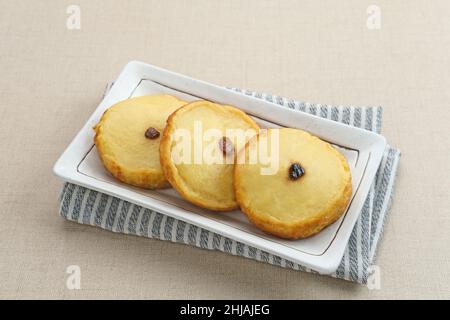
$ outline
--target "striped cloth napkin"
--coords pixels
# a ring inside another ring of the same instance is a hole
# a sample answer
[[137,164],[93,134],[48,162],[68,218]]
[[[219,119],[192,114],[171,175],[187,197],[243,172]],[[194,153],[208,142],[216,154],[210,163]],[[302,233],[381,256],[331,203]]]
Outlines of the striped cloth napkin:
[[[187,244],[205,249],[216,250],[268,263],[286,268],[316,273],[317,272],[285,259],[185,222],[117,198],[71,183],[65,183],[60,198],[60,214],[66,219],[80,223],[95,226],[115,232]],[[392,147],[387,146],[375,179],[356,224],[353,230],[343,258],[336,272],[330,276],[360,283],[366,283],[373,270],[372,266],[385,221],[389,211],[400,154],[399,150]],[[266,100],[284,107],[326,118],[353,126],[380,133],[382,118],[382,107],[331,106],[327,105],[305,103],[267,94],[233,88],[228,88],[242,94]],[[110,84],[107,89],[111,88]]]

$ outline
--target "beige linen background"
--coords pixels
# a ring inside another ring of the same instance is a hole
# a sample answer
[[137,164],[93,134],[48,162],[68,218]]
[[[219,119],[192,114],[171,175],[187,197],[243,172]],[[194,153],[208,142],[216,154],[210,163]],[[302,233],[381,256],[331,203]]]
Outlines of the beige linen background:
[[[450,74],[450,1],[391,1],[365,0],[343,1],[147,1],[14,1],[0,0],[0,298],[450,298],[450,138]],[[390,143],[403,150],[395,199],[376,262],[381,271],[381,288],[377,290],[335,279],[288,270],[221,253],[202,250],[183,245],[116,234],[68,222],[58,216],[57,198],[62,182],[52,175],[53,164],[96,107],[107,82],[115,78],[124,65],[133,58],[222,85],[234,86],[268,92],[306,101],[333,104],[380,105],[384,107],[383,132]],[[81,7],[81,30],[66,29],[66,8],[70,3]],[[67,290],[66,285],[66,267],[77,264],[81,269],[81,290]],[[367,8],[372,3],[381,8],[381,30],[369,30],[366,26]]]

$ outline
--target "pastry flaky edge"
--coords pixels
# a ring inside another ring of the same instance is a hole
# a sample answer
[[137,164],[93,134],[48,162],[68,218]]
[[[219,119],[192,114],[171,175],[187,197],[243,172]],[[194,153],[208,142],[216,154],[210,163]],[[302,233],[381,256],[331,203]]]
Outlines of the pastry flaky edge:
[[[169,181],[166,179],[162,170],[150,169],[151,168],[136,170],[130,170],[119,164],[115,159],[110,156],[108,156],[106,150],[107,148],[102,138],[102,125],[107,118],[110,111],[116,104],[106,110],[97,124],[92,128],[95,132],[94,142],[98,152],[100,159],[107,171],[120,181],[133,186],[148,189],[162,189],[171,187]],[[118,102],[120,103],[126,100]]]
[[[234,177],[233,181],[236,199],[241,209],[250,221],[258,228],[268,233],[278,237],[292,240],[303,239],[314,235],[340,218],[345,211],[350,202],[352,194],[352,179],[349,166],[344,156],[337,150],[328,144],[341,161],[344,169],[348,174],[346,175],[347,179],[344,189],[340,195],[335,198],[333,203],[325,210],[306,220],[294,222],[285,222],[268,215],[260,214],[244,204],[245,194],[240,191],[240,180],[237,173],[238,164],[234,168]],[[261,131],[258,135],[249,140],[245,146],[241,149],[240,153],[246,151],[252,140],[257,139],[262,133]],[[314,138],[320,140],[320,139],[310,134]]]
[[[172,140],[172,134],[175,130],[173,122],[175,117],[180,114],[186,112],[200,104],[205,104],[214,107],[218,104],[203,100],[198,100],[185,105],[174,112],[168,117],[165,129],[164,129],[160,143],[160,161],[165,176],[172,186],[186,200],[202,208],[215,211],[230,211],[240,208],[235,199],[232,203],[224,203],[219,201],[202,199],[195,195],[195,192],[189,193],[189,186],[187,186],[179,175],[176,167],[172,160],[171,154]],[[246,113],[232,106],[226,105],[220,105],[227,108],[231,112],[238,116],[243,118],[254,129],[259,132],[260,128]],[[236,158],[237,151],[235,155]]]

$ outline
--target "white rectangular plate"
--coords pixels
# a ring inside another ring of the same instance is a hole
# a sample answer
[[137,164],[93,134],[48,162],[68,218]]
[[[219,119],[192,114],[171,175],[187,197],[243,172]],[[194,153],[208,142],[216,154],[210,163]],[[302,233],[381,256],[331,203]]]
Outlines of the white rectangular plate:
[[[142,63],[133,61],[127,64],[110,91],[105,97],[84,126],[58,160],[54,167],[55,174],[67,181],[109,194],[187,222],[287,259],[322,273],[331,273],[336,270],[341,260],[354,225],[360,213],[382,157],[386,144],[385,138],[377,134],[326,119],[282,107],[266,101],[238,93],[228,89]],[[301,240],[285,240],[263,233],[248,222],[245,216],[239,211],[219,213],[201,209],[185,201],[173,189],[158,191],[140,189],[123,184],[114,179],[102,166],[93,143],[94,133],[92,129],[106,109],[117,102],[135,96],[149,95],[158,93],[167,93],[188,101],[203,99],[236,106],[250,115],[263,127],[291,127],[306,130],[331,143],[342,152],[347,159],[351,168],[353,188],[352,200],[345,214],[337,221],[315,236]]]

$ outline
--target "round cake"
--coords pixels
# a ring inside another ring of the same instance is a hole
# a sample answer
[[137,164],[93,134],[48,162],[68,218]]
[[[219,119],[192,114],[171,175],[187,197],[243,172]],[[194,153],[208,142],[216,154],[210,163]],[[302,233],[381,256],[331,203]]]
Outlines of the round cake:
[[159,150],[160,136],[164,129],[167,117],[186,102],[169,95],[155,95],[132,98],[122,101],[112,106],[104,113],[99,122],[94,128],[95,132],[95,144],[102,162],[107,170],[115,177],[125,183],[139,187],[150,189],[169,187],[169,183],[165,178],[160,163]]
[[[260,134],[249,141],[245,148],[239,152],[234,172],[234,183],[236,198],[242,210],[253,224],[265,232],[287,239],[298,239],[308,237],[317,233],[338,219],[345,211],[352,195],[352,182],[350,170],[347,162],[343,155],[328,143],[302,130],[285,128],[262,130]],[[278,143],[278,150],[271,156],[273,161],[277,160],[276,170],[267,173],[262,170],[266,166],[257,161],[252,161],[250,156],[268,144]]]
[[197,101],[188,104],[179,109],[168,118],[160,146],[160,156],[164,174],[171,184],[181,195],[185,199],[201,207],[212,210],[221,211],[232,210],[238,207],[235,197],[233,186],[233,171],[236,152],[241,149],[249,139],[257,134],[259,128],[255,122],[243,112],[231,106],[222,105],[206,101]]

